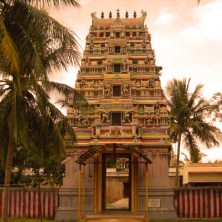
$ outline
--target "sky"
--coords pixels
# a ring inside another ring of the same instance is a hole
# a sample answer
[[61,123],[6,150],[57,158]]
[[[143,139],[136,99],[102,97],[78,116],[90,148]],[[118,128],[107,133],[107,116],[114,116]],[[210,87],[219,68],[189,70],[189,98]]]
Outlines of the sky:
[[[110,10],[116,18],[116,10],[120,9],[120,17],[125,17],[125,12],[129,11],[129,17],[133,17],[133,12],[136,11],[138,18],[141,14],[141,10],[146,11],[147,15],[145,23],[152,37],[151,43],[156,55],[156,65],[163,67],[161,78],[162,88],[164,89],[168,81],[174,78],[180,79],[184,78],[191,78],[191,90],[198,84],[204,84],[202,92],[205,97],[210,99],[215,92],[222,92],[222,12],[222,0],[200,0],[199,6],[197,0],[79,0],[80,8],[64,7],[58,9],[50,9],[49,14],[55,18],[62,24],[76,33],[83,52],[85,45],[85,39],[91,25],[91,13],[96,12],[99,18],[103,10],[106,19]],[[74,87],[76,76],[78,71],[78,67],[70,67],[68,71],[54,74],[53,79],[57,81],[62,82]],[[222,143],[220,147],[208,150],[203,147],[202,150],[208,157],[203,158],[203,162],[222,160]],[[222,128],[222,124],[218,124],[218,127]]]

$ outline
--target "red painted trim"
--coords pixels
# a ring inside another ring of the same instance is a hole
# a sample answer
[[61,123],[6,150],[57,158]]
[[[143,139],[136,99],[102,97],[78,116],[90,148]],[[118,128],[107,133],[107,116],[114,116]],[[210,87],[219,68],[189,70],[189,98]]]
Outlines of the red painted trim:
[[200,190],[197,191],[198,203],[198,218],[200,218]]
[[22,194],[23,200],[23,211],[22,209],[23,214],[22,215],[23,217],[26,216],[26,211],[25,213],[26,207],[26,197],[28,193],[26,192],[28,191],[24,191],[22,192],[23,196]]
[[222,217],[222,192],[220,189],[219,193],[218,197],[219,195],[219,217]]
[[50,205],[51,203],[51,197],[49,192],[47,192],[48,198],[48,217],[52,216],[51,215]]
[[14,204],[13,215],[14,216],[16,216],[16,209],[17,207],[16,206],[17,202],[16,204],[17,198],[17,192],[15,191],[13,191],[14,201],[13,206]]
[[28,217],[31,217],[31,191],[28,191],[28,205],[27,203],[28,207]]
[[190,192],[191,191],[187,190],[187,218],[190,218],[191,217],[190,212]]
[[2,195],[3,191],[0,191],[0,216],[2,216]]
[[177,203],[176,209],[177,211],[177,215],[180,219],[181,216],[180,211],[181,213],[180,206],[181,208],[180,203],[180,192],[178,191],[175,192]]
[[35,217],[36,216],[35,212],[36,204],[36,192],[32,192],[33,198],[32,205],[33,213],[32,217]]
[[208,201],[207,205],[208,203],[208,209],[207,207],[208,211],[208,218],[211,218],[211,191],[209,190],[207,190],[207,203]]
[[213,205],[214,212],[213,217],[217,217],[217,207],[216,194],[216,190],[213,190],[213,201],[214,207]]
[[192,217],[195,218],[196,218],[196,208],[195,195],[195,191],[194,190],[190,191],[192,192],[192,198],[193,210],[192,208],[193,212]]
[[21,205],[22,207],[21,198],[21,191],[18,191],[18,203],[19,207],[18,205],[18,211],[17,216],[20,217],[21,213]]
[[9,217],[12,216],[12,211],[11,213],[12,209],[12,192],[10,192],[9,197],[8,210],[8,215]]
[[205,211],[206,207],[205,197],[206,195],[205,194],[205,190],[203,190],[203,196],[202,194],[203,198],[203,205],[202,209],[203,213],[203,218],[207,217],[206,216],[206,209]]
[[53,209],[52,207],[53,211],[53,216],[52,214],[53,218],[55,215],[56,201],[56,192],[53,192]]
[[186,217],[185,216],[185,196],[184,192],[186,191],[182,191],[182,218]]
[[45,192],[43,192],[43,196],[42,205],[42,211],[43,217],[47,216],[45,214],[45,200],[46,202],[45,197]]
[[[41,213],[40,212],[41,203],[40,202],[41,198],[39,198],[39,191],[37,191],[37,198],[38,196],[37,201],[37,214],[39,218],[40,216]],[[41,191],[40,194],[41,196]]]

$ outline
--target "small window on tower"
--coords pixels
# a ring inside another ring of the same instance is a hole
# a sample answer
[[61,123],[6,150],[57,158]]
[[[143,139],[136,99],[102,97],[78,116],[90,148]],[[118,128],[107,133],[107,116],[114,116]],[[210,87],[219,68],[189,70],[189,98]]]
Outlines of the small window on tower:
[[120,64],[114,64],[114,72],[120,72],[121,69]]
[[116,32],[116,38],[119,38],[120,36],[120,32]]
[[120,46],[115,46],[115,53],[120,53]]
[[99,59],[98,61],[98,65],[102,65],[102,59]]
[[126,32],[126,37],[130,37],[130,32]]
[[109,37],[110,35],[110,33],[108,32],[106,32],[106,37]]
[[133,64],[138,64],[138,60],[134,59],[132,61]]
[[101,43],[101,47],[105,47],[105,43]]
[[116,97],[121,96],[121,86],[115,86],[114,84],[113,89],[113,96],[118,96]]
[[98,91],[94,91],[94,96],[97,97],[98,95]]
[[112,116],[112,125],[121,125],[121,113],[119,112],[113,112],[111,116]]

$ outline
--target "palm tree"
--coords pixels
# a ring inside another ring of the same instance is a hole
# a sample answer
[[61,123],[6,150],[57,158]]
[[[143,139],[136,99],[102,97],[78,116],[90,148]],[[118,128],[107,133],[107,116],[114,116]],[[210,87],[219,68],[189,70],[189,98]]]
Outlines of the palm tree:
[[217,120],[221,122],[222,120],[222,94],[221,92],[217,92],[216,94],[215,92],[210,101],[210,103],[212,106],[212,110],[210,111],[208,116],[214,120]]
[[[2,155],[0,156],[6,156],[5,183],[4,201],[6,201],[6,203],[3,202],[3,212],[7,210],[7,196],[9,191],[10,179],[12,167],[12,161],[14,149],[21,146],[25,149],[38,154],[39,162],[43,162],[43,158],[55,159],[60,157],[63,153],[64,144],[63,139],[65,135],[69,134],[75,143],[76,140],[74,131],[61,111],[49,102],[48,92],[58,90],[63,97],[67,97],[74,93],[75,102],[84,105],[85,101],[82,96],[70,87],[53,82],[41,82],[41,84],[37,82],[34,84],[32,79],[31,81],[29,77],[22,78],[16,81],[15,78],[5,80],[4,85],[0,90],[0,94],[2,97],[0,103],[0,144]],[[20,83],[20,91],[18,94],[16,82]],[[1,220],[4,221],[4,213]]]
[[169,81],[166,88],[166,94],[168,98],[169,113],[171,120],[171,131],[170,135],[173,142],[177,142],[177,160],[176,169],[175,186],[178,186],[178,170],[180,155],[180,149],[182,141],[186,149],[188,149],[191,155],[196,155],[195,153],[198,149],[197,142],[205,143],[208,148],[219,144],[218,140],[220,136],[220,130],[205,119],[207,113],[211,108],[210,104],[202,97],[201,92],[203,85],[197,85],[192,93],[189,92],[190,79],[186,79],[180,80],[174,79]]
[[[81,96],[68,86],[55,83],[49,82],[48,77],[49,73],[62,68],[66,69],[70,65],[78,63],[80,56],[75,35],[52,18],[44,11],[36,8],[51,4],[58,6],[61,2],[75,6],[78,5],[75,0],[65,0],[61,1],[57,0],[30,0],[26,1],[12,0],[0,0],[0,73],[2,77],[0,88],[0,145],[2,156],[6,158],[5,167],[5,179],[2,218],[2,222],[7,222],[7,211],[12,163],[14,149],[18,146],[22,146],[27,149],[35,149],[40,148],[50,156],[53,152],[58,155],[63,152],[63,136],[68,133],[75,139],[73,131],[60,111],[49,102],[49,92],[56,89],[66,98],[70,93],[74,93],[74,99],[86,104]],[[56,152],[51,151],[56,148]]]
[[206,157],[207,156],[206,154],[201,152],[199,149],[200,148],[196,148],[193,150],[189,150],[190,152],[190,157],[189,157],[183,152],[180,153],[183,155],[185,163],[199,163],[197,162],[201,161],[202,157]]

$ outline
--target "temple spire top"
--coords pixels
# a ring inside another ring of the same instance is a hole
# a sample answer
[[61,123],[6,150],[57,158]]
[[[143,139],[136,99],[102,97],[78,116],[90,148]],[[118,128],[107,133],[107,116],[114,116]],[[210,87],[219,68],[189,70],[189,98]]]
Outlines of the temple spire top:
[[104,16],[104,12],[101,13],[101,17],[103,20]]
[[121,10],[117,9],[117,18],[120,18],[120,11]]

